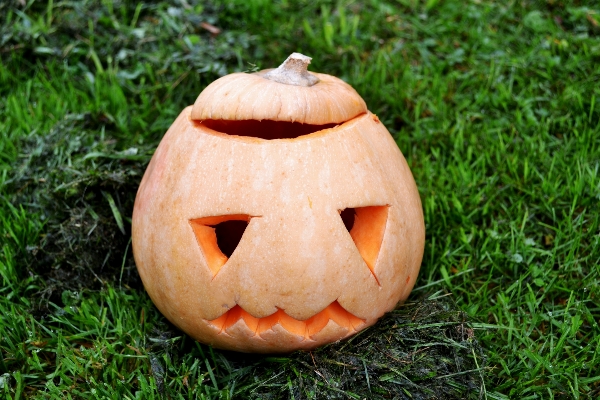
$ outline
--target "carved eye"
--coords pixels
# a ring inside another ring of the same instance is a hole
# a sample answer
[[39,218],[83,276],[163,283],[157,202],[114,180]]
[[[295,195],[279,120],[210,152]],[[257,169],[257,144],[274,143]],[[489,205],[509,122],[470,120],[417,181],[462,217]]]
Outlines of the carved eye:
[[349,232],[360,254],[378,283],[379,282],[375,273],[375,265],[381,248],[386,226],[389,206],[386,205],[382,206],[374,206],[351,208],[346,208],[339,213],[346,228]]
[[216,216],[193,219],[189,221],[198,243],[202,250],[213,276],[216,276],[220,269],[232,255],[240,242],[250,219],[250,215],[240,214]]

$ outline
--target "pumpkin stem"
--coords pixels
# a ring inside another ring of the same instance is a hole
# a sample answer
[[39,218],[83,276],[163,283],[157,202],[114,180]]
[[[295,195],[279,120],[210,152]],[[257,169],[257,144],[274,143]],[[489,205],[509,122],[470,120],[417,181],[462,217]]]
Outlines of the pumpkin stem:
[[308,72],[307,68],[312,58],[299,53],[292,53],[279,67],[263,75],[264,78],[277,82],[290,85],[309,87],[314,85],[319,82],[319,78]]

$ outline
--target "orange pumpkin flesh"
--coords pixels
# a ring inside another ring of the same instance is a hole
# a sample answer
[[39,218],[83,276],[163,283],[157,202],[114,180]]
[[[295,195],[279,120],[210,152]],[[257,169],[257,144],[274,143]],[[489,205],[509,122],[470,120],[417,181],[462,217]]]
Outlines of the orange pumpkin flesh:
[[[240,221],[248,223],[250,216],[241,214],[235,215],[217,216],[193,219],[189,221],[192,228],[198,244],[201,247],[208,266],[215,276],[220,269],[226,262],[230,255],[223,254],[229,251],[221,251],[222,247],[230,248],[231,246],[219,246],[217,238],[217,234],[215,226],[227,222]],[[243,235],[231,235],[230,236],[240,237]]]
[[219,333],[226,333],[228,328],[234,325],[234,324],[242,319],[247,326],[255,335],[259,335],[279,324],[289,332],[309,340],[314,335],[322,330],[330,320],[334,321],[338,325],[345,328],[350,332],[357,331],[363,325],[365,321],[352,315],[345,310],[335,301],[320,312],[312,317],[304,321],[295,319],[287,314],[281,309],[269,316],[261,318],[256,318],[237,305],[221,316],[208,322],[219,329]]
[[[423,253],[424,227],[420,200],[412,175],[393,139],[352,88],[339,79],[316,73],[320,81],[309,87],[298,87],[266,80],[261,74],[235,74],[219,79],[204,90],[193,107],[186,108],[168,130],[149,165],[138,192],[133,217],[133,250],[142,280],[155,305],[173,323],[199,341],[227,349],[256,352],[286,352],[298,349],[308,349],[348,336],[376,322],[378,318],[408,296],[416,279]],[[271,115],[259,122],[258,116]]]
[[376,279],[375,269],[375,265],[383,239],[387,218],[388,206],[369,206],[355,209],[355,214],[352,228],[349,232],[359,252]]

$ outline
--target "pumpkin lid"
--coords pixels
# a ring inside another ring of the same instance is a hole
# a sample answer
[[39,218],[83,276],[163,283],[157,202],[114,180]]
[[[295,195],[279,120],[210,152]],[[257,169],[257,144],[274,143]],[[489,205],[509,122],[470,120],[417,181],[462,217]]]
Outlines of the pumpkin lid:
[[352,87],[340,79],[326,74],[308,72],[307,68],[311,58],[298,53],[293,53],[276,69],[268,69],[253,73],[234,73],[223,77],[210,84],[200,94],[191,110],[191,119],[199,121],[210,120],[265,120],[294,122],[318,125],[342,123],[368,111],[365,102]]

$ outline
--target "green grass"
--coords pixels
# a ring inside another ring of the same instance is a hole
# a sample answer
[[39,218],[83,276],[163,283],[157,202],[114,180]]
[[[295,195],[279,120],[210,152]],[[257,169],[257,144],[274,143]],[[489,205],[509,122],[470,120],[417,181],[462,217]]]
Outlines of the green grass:
[[[275,2],[258,1],[206,2],[40,2],[0,2],[0,245],[0,350],[0,391],[8,398],[511,398],[594,398],[600,396],[600,80],[600,7],[596,1],[447,1]],[[285,357],[242,356],[199,346],[166,322],[143,291],[129,249],[130,214],[137,185],[155,147],[174,118],[210,82],[228,72],[276,66],[293,50],[313,56],[312,70],[334,74],[351,83],[390,130],[409,163],[421,192],[427,231],[425,255],[418,283],[408,303],[356,338],[309,353],[298,353]],[[222,29],[216,37],[201,27],[205,21]],[[386,345],[377,342],[384,335],[396,339]]]

